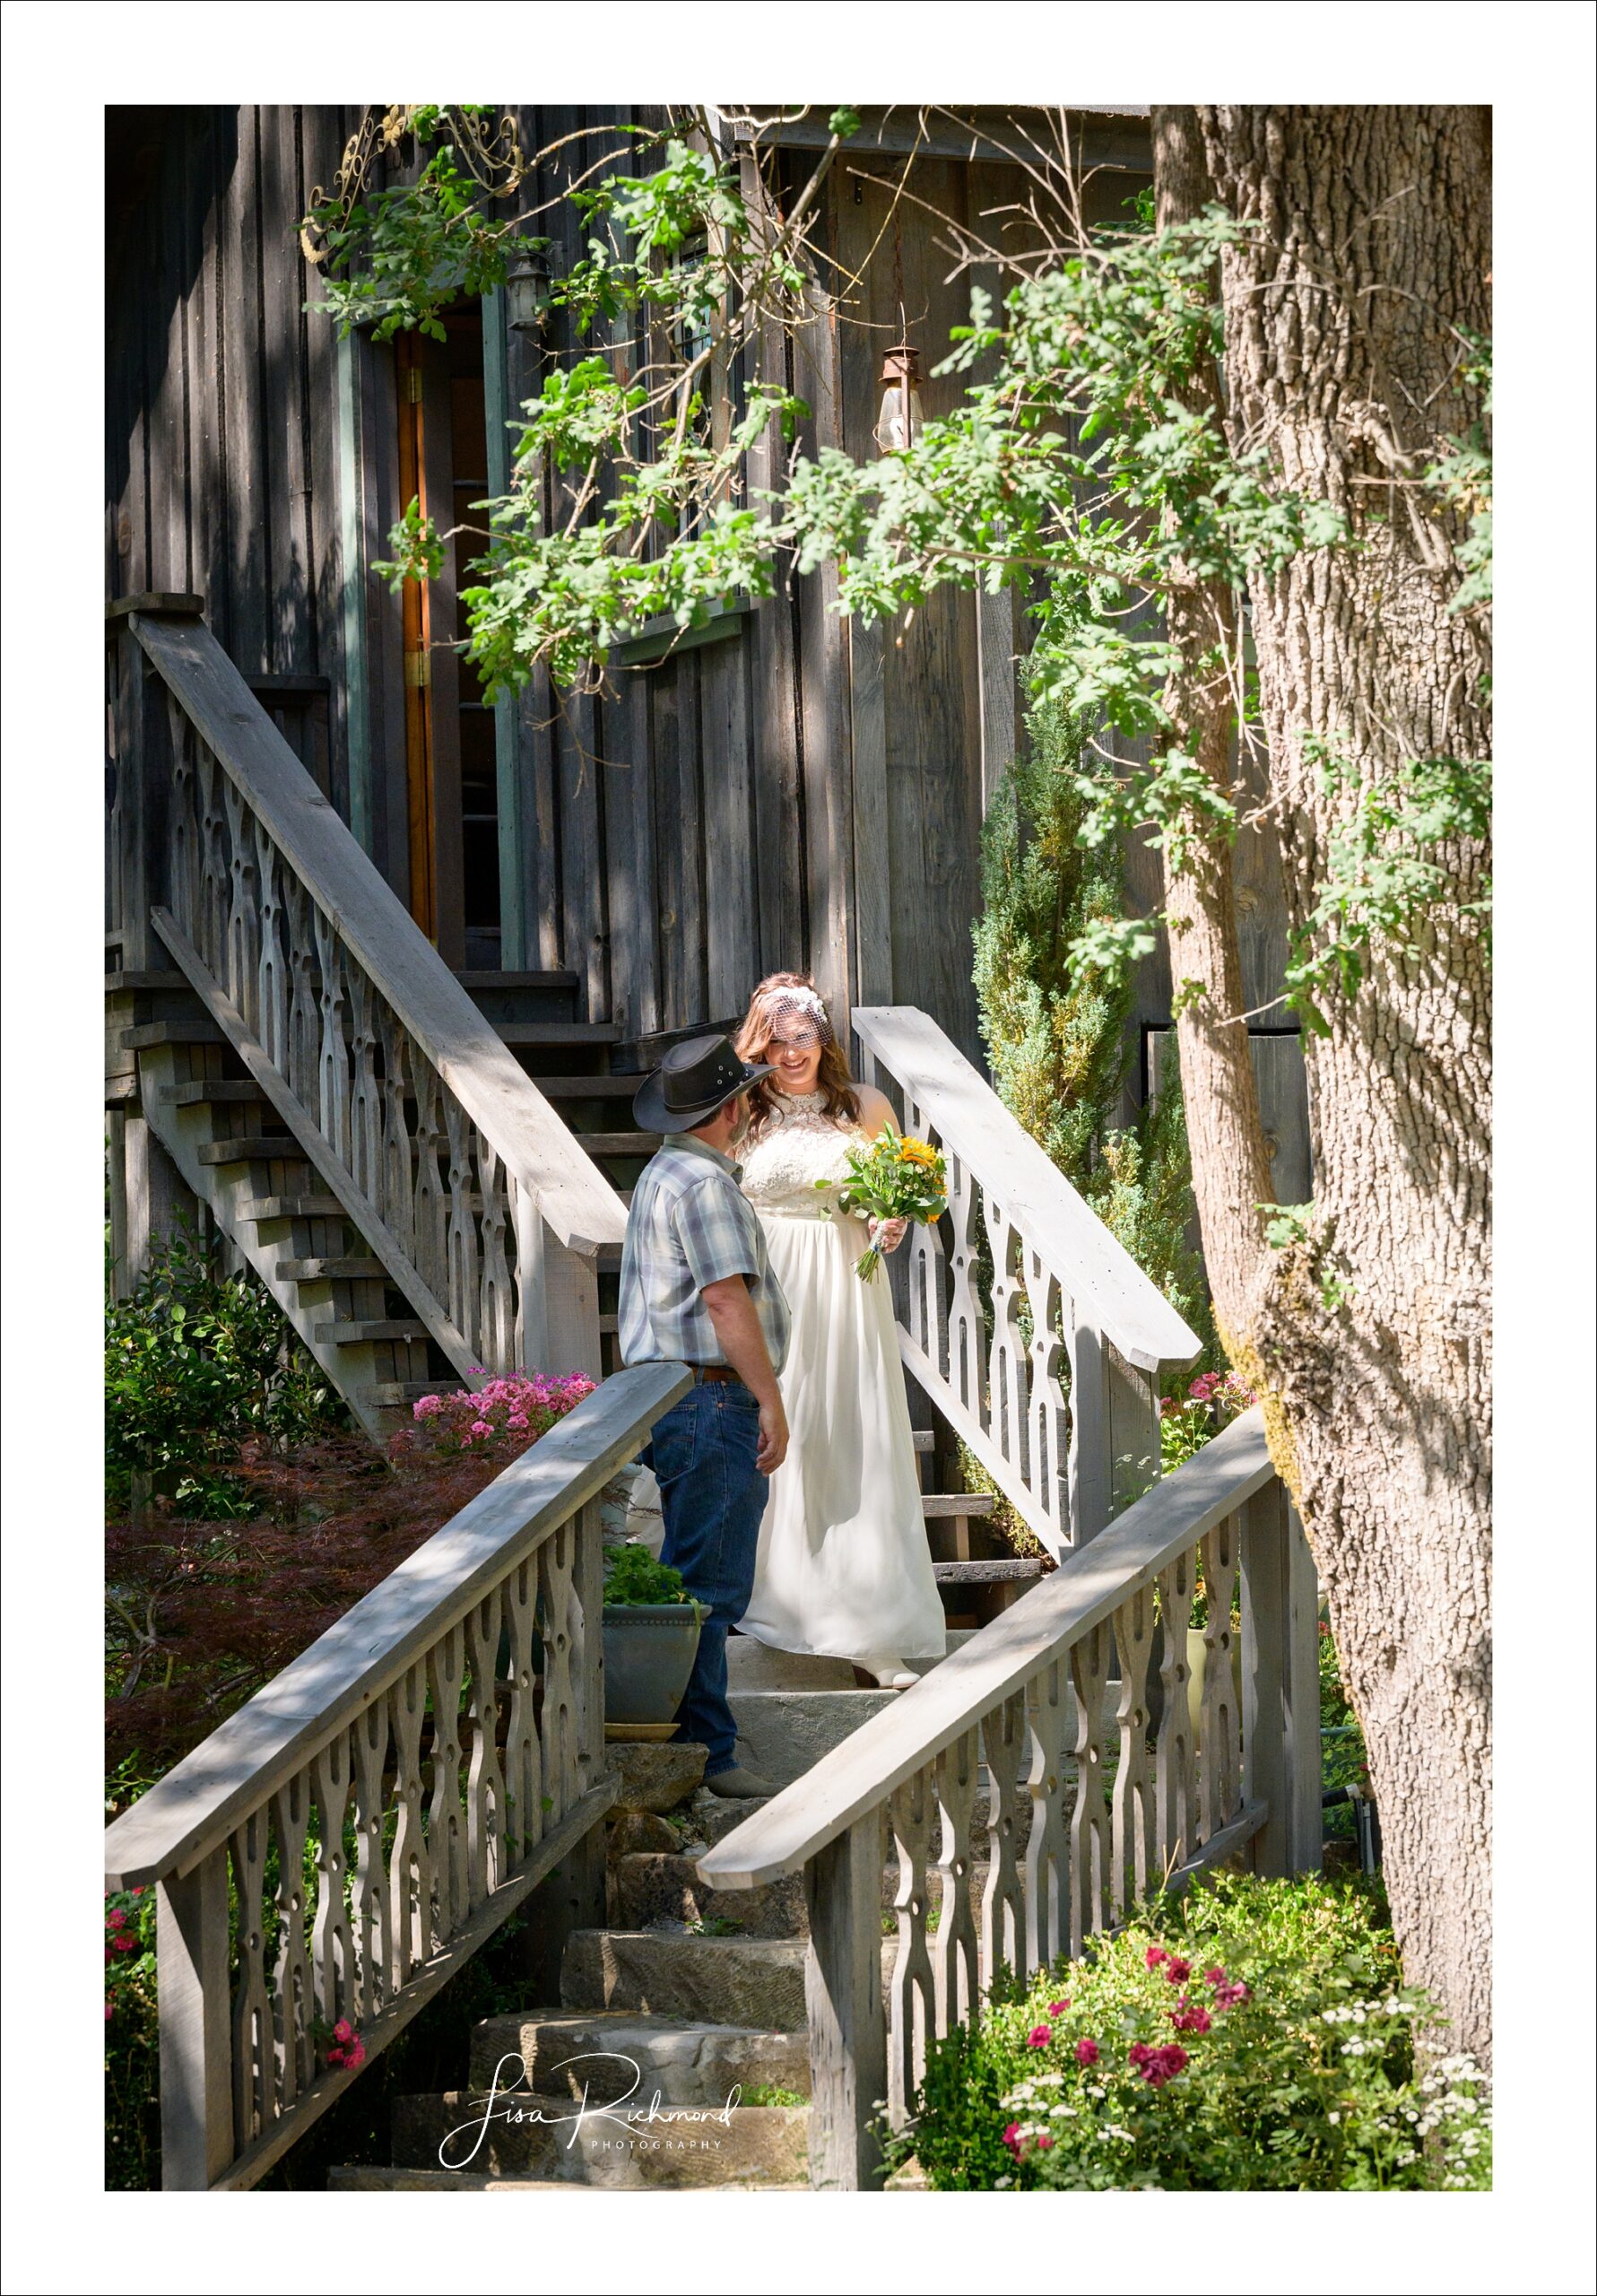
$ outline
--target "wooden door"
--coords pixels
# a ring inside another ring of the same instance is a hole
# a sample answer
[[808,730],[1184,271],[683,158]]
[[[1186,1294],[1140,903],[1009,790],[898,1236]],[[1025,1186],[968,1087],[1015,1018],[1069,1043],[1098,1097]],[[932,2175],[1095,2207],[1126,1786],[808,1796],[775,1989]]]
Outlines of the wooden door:
[[477,507],[488,493],[482,313],[475,304],[445,317],[445,343],[412,334],[397,337],[400,500],[414,498],[447,541],[441,573],[426,586],[407,585],[404,595],[406,761],[411,912],[452,968],[499,970],[500,961],[499,866],[495,720],[474,669],[454,650],[466,632],[461,593],[485,544],[486,515]]

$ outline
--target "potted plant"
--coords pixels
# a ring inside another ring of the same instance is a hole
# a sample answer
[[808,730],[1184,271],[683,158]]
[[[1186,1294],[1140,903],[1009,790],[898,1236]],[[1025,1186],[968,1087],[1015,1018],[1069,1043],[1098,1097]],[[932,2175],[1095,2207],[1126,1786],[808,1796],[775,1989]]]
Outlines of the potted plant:
[[694,1665],[705,1608],[690,1595],[679,1572],[659,1561],[645,1545],[629,1541],[612,1549],[607,1556],[603,1626],[607,1735],[668,1735]]

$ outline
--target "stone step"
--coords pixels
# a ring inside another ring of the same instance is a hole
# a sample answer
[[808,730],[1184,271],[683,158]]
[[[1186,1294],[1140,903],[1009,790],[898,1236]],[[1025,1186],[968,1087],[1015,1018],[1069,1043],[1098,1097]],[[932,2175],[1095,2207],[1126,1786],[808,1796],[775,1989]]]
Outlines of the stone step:
[[735,1924],[740,1934],[753,1938],[794,1937],[807,1933],[803,1873],[799,1872],[754,1888],[729,1891],[715,1889],[700,1879],[693,1856],[659,1852],[636,1852],[620,1856],[612,1868],[614,1916],[620,1926],[643,1930],[664,1920],[692,1925],[725,1921]]
[[[498,1036],[512,1049],[608,1047],[619,1041],[620,1031],[616,1024],[554,1021],[501,1020],[491,1022]],[[634,1092],[642,1081],[640,1077],[633,1085]]]
[[763,2187],[800,2185],[807,2180],[807,2107],[578,2108],[569,2097],[538,2098],[521,2091],[494,2100],[498,2116],[483,2121],[490,2103],[466,2092],[395,2098],[391,2110],[395,2169],[445,2170],[455,2157],[466,2171],[499,2177],[565,2180],[612,2190],[703,2188],[733,2184]]
[[[616,2011],[572,2013],[551,2009],[533,2009],[484,2020],[473,2030],[469,2080],[473,2092],[485,2092],[494,2083],[496,2069],[508,2057],[520,2063],[526,2087],[546,2095],[588,2096],[593,2102],[647,2101],[656,2093],[668,2104],[725,2106],[733,2091],[768,2085],[807,2096],[809,2086],[808,2039],[804,2031],[781,2032]],[[513,2066],[499,2076],[499,2086],[515,2072]]]
[[326,2190],[351,2192],[430,2192],[550,2193],[592,2194],[603,2187],[563,2179],[498,2177],[437,2169],[404,2169],[377,2165],[333,2166],[326,2172]]
[[[852,1663],[846,1659],[782,1651],[749,1636],[733,1633],[726,1643],[729,1691],[733,1692],[851,1692],[860,1689]],[[978,1629],[949,1629],[946,1651],[952,1653]],[[935,1657],[907,1660],[909,1670],[922,1675],[942,1662]]]
[[795,2031],[805,2029],[804,1944],[799,1939],[699,1936],[677,1930],[576,1930],[567,1943],[561,1970],[561,2004],[570,2010],[632,2010],[692,2022],[720,2023],[764,2031]]
[[815,1691],[738,1690],[728,1696],[739,1735],[739,1761],[780,1787],[790,1784],[901,1694],[891,1691],[831,1688]]
[[686,1825],[678,1846],[694,1855],[715,1845],[749,1816],[768,1805],[767,1797],[740,1800],[716,1796],[705,1787],[695,1793],[683,1813]]
[[541,1093],[549,1099],[606,1100],[623,1099],[630,1101],[636,1095],[644,1079],[633,1074],[540,1075],[533,1079]]

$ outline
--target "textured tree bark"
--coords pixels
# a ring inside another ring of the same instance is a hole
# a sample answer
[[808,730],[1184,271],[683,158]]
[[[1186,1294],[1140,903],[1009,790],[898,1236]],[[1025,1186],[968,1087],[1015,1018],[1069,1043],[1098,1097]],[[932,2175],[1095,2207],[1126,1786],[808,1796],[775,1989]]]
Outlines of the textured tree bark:
[[[1184,1017],[1181,1047],[1203,1240],[1231,1359],[1266,1393],[1272,1452],[1299,1505],[1325,1591],[1381,1809],[1386,1878],[1407,1976],[1443,2004],[1457,2042],[1490,2059],[1489,973],[1479,923],[1453,910],[1427,921],[1415,950],[1376,944],[1359,994],[1326,1002],[1331,1035],[1306,1042],[1315,1135],[1315,1209],[1306,1243],[1262,1257],[1238,1174],[1257,1124],[1228,1042],[1207,1043],[1198,1012]],[[1196,111],[1209,178],[1230,212],[1263,226],[1227,256],[1223,278],[1228,430],[1237,450],[1263,442],[1281,481],[1344,506],[1363,547],[1301,556],[1250,596],[1289,914],[1303,923],[1357,787],[1390,783],[1412,759],[1487,756],[1483,633],[1445,606],[1459,580],[1440,518],[1410,483],[1469,417],[1457,372],[1462,330],[1488,331],[1490,177],[1489,114],[1474,107],[1211,108]],[[1217,990],[1236,961],[1228,871],[1195,872],[1178,889],[1197,913],[1175,971],[1210,966]],[[1473,845],[1446,856],[1462,905],[1482,891],[1489,860]],[[1341,793],[1326,790],[1306,744],[1326,743],[1352,770]],[[1222,1096],[1216,1118],[1193,1119],[1212,1091]]]
[[[1247,1030],[1230,849],[1215,841],[1194,841],[1181,867],[1164,856],[1164,887],[1183,1099],[1206,1267],[1219,1326],[1233,1333],[1246,1328],[1262,1268],[1263,1222],[1256,1206],[1272,1196],[1270,1172]],[[1177,564],[1167,599],[1167,628],[1182,660],[1165,693],[1175,723],[1183,729],[1186,752],[1223,794],[1232,791],[1231,731],[1237,712],[1228,673],[1237,656],[1235,605],[1228,587],[1192,576]],[[1158,223],[1163,228],[1192,220],[1215,196],[1193,107],[1154,107],[1151,119]],[[1195,411],[1220,413],[1219,379],[1208,361],[1185,387],[1186,401]]]

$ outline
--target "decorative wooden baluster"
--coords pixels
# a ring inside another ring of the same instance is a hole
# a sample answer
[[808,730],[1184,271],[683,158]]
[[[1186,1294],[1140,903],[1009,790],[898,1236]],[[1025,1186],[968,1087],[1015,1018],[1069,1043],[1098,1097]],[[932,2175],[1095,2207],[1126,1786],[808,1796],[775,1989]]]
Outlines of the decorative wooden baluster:
[[[173,917],[191,945],[198,945],[203,831],[195,759],[198,739],[192,724],[174,696],[169,693],[168,708],[172,763],[172,777],[169,819],[170,861],[169,889]],[[113,914],[117,922],[126,921],[120,889],[121,839],[114,831],[110,848],[113,867],[118,874],[113,898]]]
[[257,1010],[259,916],[256,897],[254,820],[241,792],[230,778],[224,779],[222,789],[230,846],[229,908],[224,987],[251,1031],[259,1036]]
[[1154,1601],[1150,1587],[1135,1591],[1115,1614],[1114,1630],[1120,1657],[1122,1685],[1117,1711],[1119,1753],[1113,1791],[1113,1852],[1110,1901],[1117,1919],[1161,1877],[1155,1861],[1154,1796],[1148,1750],[1148,1679],[1152,1650]]
[[482,1361],[501,1377],[516,1368],[515,1340],[515,1304],[509,1265],[505,1249],[508,1215],[503,1164],[485,1137],[479,1132],[476,1135],[476,1157],[481,1183],[482,1213],[482,1268],[478,1344]]
[[200,887],[197,917],[199,933],[195,945],[213,978],[221,983],[225,978],[230,871],[226,845],[226,824],[221,789],[224,778],[214,755],[202,741],[196,750],[200,828]]
[[[910,1335],[932,1364],[947,1378],[949,1367],[949,1342],[942,1240],[936,1226],[916,1223],[911,1226],[905,1248],[910,1253],[907,1283],[909,1301],[907,1326]],[[917,1109],[906,1090],[904,1096],[906,1134],[909,1136],[930,1138]]]
[[935,1987],[927,1944],[927,1866],[934,1808],[933,1771],[929,1767],[916,1773],[892,1794],[890,1805],[891,1834],[898,1870],[894,1902],[898,1918],[898,1947],[889,1981],[889,2115],[893,2126],[901,2126],[924,2070],[928,2033],[935,2029]]
[[1075,1700],[1076,1801],[1072,1823],[1072,1952],[1079,1957],[1087,1937],[1107,1926],[1111,1848],[1110,1817],[1106,1798],[1099,1737],[1109,1662],[1109,1627],[1104,1623],[1083,1636],[1070,1649],[1070,1668]]
[[256,996],[257,1038],[268,1058],[282,1074],[288,1074],[288,969],[281,940],[282,904],[279,878],[280,862],[276,849],[264,824],[256,818],[254,822],[259,902],[258,964]]
[[1019,1692],[985,1716],[981,1727],[989,1781],[988,1829],[989,1873],[983,1900],[981,1948],[983,1991],[989,1991],[1000,1965],[1021,1979],[1027,1973],[1024,1905],[1016,1839],[1020,1802],[1020,1781],[1029,1744],[1025,1693]]
[[394,1990],[400,1990],[431,1955],[431,1857],[422,1814],[423,1776],[421,1747],[427,1698],[426,1660],[417,1660],[400,1678],[390,1693],[395,1758],[396,1829],[390,1858],[391,1896],[395,1917]]
[[317,2016],[330,2024],[347,2015],[353,2005],[353,1953],[346,1894],[347,1867],[344,1832],[352,1787],[352,1760],[348,1729],[341,1732],[314,1757],[311,1766],[318,1831],[317,1858],[318,1890],[312,1934],[314,1995]]
[[274,2047],[279,2115],[286,2111],[309,2086],[315,2075],[312,1967],[307,1942],[304,1856],[309,1817],[308,1778],[300,1770],[272,1796],[273,1821],[279,1857],[279,1876],[275,1894],[279,1944],[273,1984],[275,2026]]
[[314,1117],[319,1105],[318,1073],[320,1032],[314,940],[310,922],[311,901],[305,886],[291,872],[285,872],[283,907],[287,929],[288,965],[291,987],[288,1027],[286,1074],[293,1093]]
[[494,1589],[473,1608],[466,1623],[471,1676],[469,1713],[473,1735],[466,1789],[466,1857],[470,1909],[474,1911],[507,1877],[505,1809],[506,1788],[496,1744],[498,1713],[495,1672],[500,1630],[499,1596]]
[[348,1165],[350,1158],[350,1069],[344,1034],[344,1014],[347,999],[344,972],[344,954],[335,927],[313,900],[312,916],[320,974],[321,1030],[318,1060],[318,1124],[324,1137],[342,1163]]
[[382,1854],[386,1815],[385,1771],[390,1735],[386,1700],[378,1700],[363,1709],[352,1726],[356,1846],[356,1865],[352,1895],[356,1977],[355,2006],[360,2020],[369,2021],[385,2006],[392,1990],[394,1961],[394,1909],[392,1884]]
[[436,1296],[444,1297],[447,1284],[447,1201],[438,1160],[443,1140],[440,1115],[441,1087],[435,1071],[412,1042],[411,1054],[417,1103],[413,1234],[417,1266]]
[[585,1502],[573,1523],[575,1551],[573,1570],[571,1674],[576,1711],[577,1794],[586,1794],[596,1785],[604,1768],[604,1713],[603,1623],[604,1561],[603,1524],[598,1498]]
[[1028,1424],[1029,1480],[1032,1493],[1063,1538],[1069,1538],[1068,1487],[1068,1431],[1066,1401],[1060,1376],[1064,1355],[1062,1330],[1063,1295],[1057,1278],[1029,1245],[1022,1244],[1021,1268],[1031,1326]]
[[936,1795],[941,1822],[939,1855],[940,1918],[932,1949],[936,1991],[936,2030],[944,2035],[959,2023],[974,2022],[980,1996],[980,1953],[969,1881],[975,1804],[980,1764],[980,1733],[973,1727],[943,1752],[936,1765]]
[[464,1817],[461,1782],[460,1707],[464,1672],[464,1629],[459,1622],[447,1631],[430,1653],[433,1726],[432,1761],[433,1788],[429,1808],[429,1838],[432,1867],[435,1941],[439,1947],[447,1943],[465,1918],[468,1909]]
[[408,1037],[384,997],[378,997],[377,1015],[382,1054],[381,1113],[381,1152],[378,1206],[382,1217],[407,1251],[413,1251],[415,1206],[412,1143],[406,1118]]
[[949,1178],[948,1215],[953,1237],[950,1257],[950,1300],[948,1315],[947,1372],[950,1387],[965,1408],[985,1426],[987,1422],[985,1361],[987,1352],[985,1319],[976,1282],[980,1221],[978,1190],[969,1167],[951,1152],[947,1159]]
[[1063,1665],[1058,1660],[1045,1666],[1028,1688],[1031,1754],[1028,1781],[1030,1798],[1030,1824],[1024,1860],[1028,1960],[1032,1970],[1046,1969],[1070,1947],[1069,1837],[1065,1813],[1064,1758],[1067,1735],[1067,1690]]
[[1156,1847],[1161,1880],[1193,1857],[1197,1842],[1194,1751],[1189,1704],[1187,1639],[1194,1587],[1194,1554],[1189,1550],[1159,1573],[1157,1583],[1163,1647],[1161,1671],[1163,1709],[1156,1745]]
[[1239,1720],[1231,1658],[1233,1646],[1232,1609],[1238,1569],[1238,1518],[1229,1516],[1207,1535],[1202,1543],[1202,1564],[1207,1601],[1207,1621],[1204,1628],[1205,1665],[1199,1738],[1200,1831],[1205,1842],[1229,1822],[1240,1808]]
[[377,1205],[381,1182],[382,1155],[381,1107],[376,1070],[372,985],[362,968],[351,961],[347,969],[352,1027],[350,1049],[352,1072],[350,1110],[350,1157],[352,1174],[358,1187],[370,1202]]
[[540,1602],[544,1662],[542,1732],[544,1791],[551,1805],[545,1813],[546,1827],[556,1825],[577,1797],[578,1762],[577,1701],[573,1679],[571,1621],[576,1551],[574,1526],[568,1521],[558,1526],[539,1548]]
[[542,1761],[535,1714],[534,1640],[536,1631],[538,1567],[535,1557],[520,1562],[502,1589],[509,1633],[511,1694],[505,1758],[508,1866],[514,1872],[542,1836]]
[[251,1813],[233,1832],[230,1848],[238,1907],[237,1942],[238,1971],[233,1999],[232,2038],[235,2151],[240,2152],[263,2132],[273,2115],[275,2085],[273,2029],[266,1981],[264,1892],[268,1822],[265,1807]]
[[472,1150],[475,1135],[463,1108],[452,1092],[445,1095],[445,1117],[448,1135],[447,1303],[450,1318],[472,1348],[480,1353],[478,1336],[481,1284],[475,1213],[475,1177]]
[[1008,1463],[1028,1483],[1026,1356],[1019,1316],[1020,1294],[1019,1273],[1020,1235],[1007,1213],[984,1192],[984,1214],[992,1254],[992,1326],[988,1369],[989,1431]]

